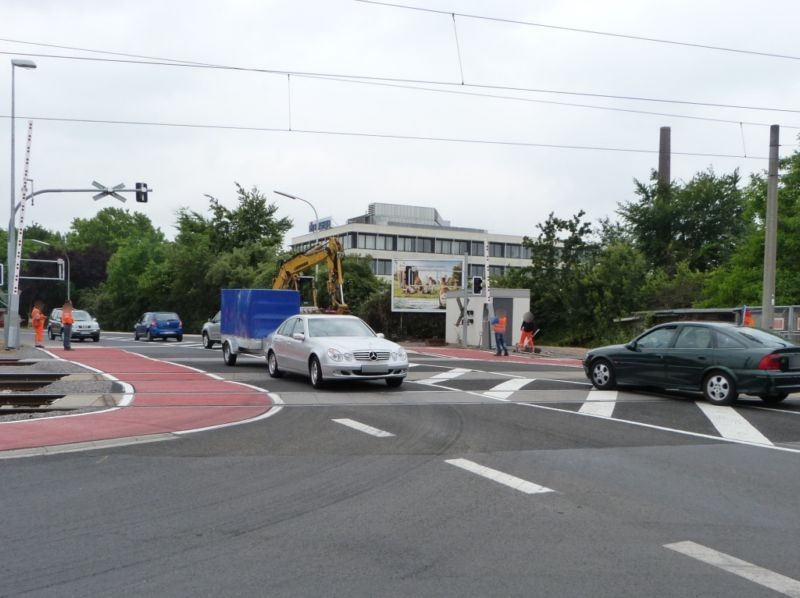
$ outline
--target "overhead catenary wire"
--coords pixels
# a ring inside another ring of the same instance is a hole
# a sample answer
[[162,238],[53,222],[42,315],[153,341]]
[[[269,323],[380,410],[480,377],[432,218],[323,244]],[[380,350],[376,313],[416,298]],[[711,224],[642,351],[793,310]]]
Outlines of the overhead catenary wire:
[[556,25],[537,22],[483,15],[455,12],[382,1],[378,0],[354,0],[357,2],[407,10],[446,15],[452,15],[465,18],[557,30],[592,35],[626,39],[645,42],[688,47],[700,49],[743,54],[772,58],[791,60],[800,60],[800,56],[755,50],[728,47],[709,44],[682,41],[651,37]]
[[729,104],[714,102],[600,93],[514,86],[483,83],[464,83],[457,81],[405,78],[383,76],[317,72],[255,67],[249,67],[163,60],[134,60],[118,58],[104,58],[88,56],[77,56],[37,53],[22,53],[14,51],[0,51],[0,55],[20,55],[42,58],[152,66],[223,70],[281,75],[291,74],[297,77],[328,77],[353,80],[463,87],[501,91],[562,95],[631,101],[660,103],[754,111],[800,114],[800,109],[760,106]]
[[[224,130],[320,135],[403,140],[510,146],[552,149],[565,149],[622,153],[657,154],[658,150],[639,148],[627,148],[596,145],[562,144],[520,141],[413,135],[356,131],[250,126],[197,123],[190,123],[76,118],[68,117],[18,116],[33,121],[122,125]],[[766,160],[768,157],[703,152],[673,151],[671,154],[681,156],[760,160]],[[0,115],[0,118],[11,118],[7,115]]]

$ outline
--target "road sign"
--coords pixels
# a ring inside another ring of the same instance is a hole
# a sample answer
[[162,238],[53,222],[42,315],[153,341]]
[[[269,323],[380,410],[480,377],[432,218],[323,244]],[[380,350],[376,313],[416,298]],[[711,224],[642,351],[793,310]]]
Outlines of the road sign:
[[92,197],[94,200],[98,200],[104,197],[109,196],[113,197],[124,203],[127,199],[116,192],[120,190],[125,189],[126,185],[121,183],[111,188],[109,188],[94,180],[91,185],[102,191]]

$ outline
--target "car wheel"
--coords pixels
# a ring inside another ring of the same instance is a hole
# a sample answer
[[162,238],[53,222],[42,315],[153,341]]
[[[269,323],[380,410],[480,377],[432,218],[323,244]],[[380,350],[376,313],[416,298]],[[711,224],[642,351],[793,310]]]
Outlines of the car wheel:
[[206,332],[203,332],[202,339],[203,347],[207,349],[212,349],[215,342],[211,340]]
[[93,342],[99,342],[100,338],[100,337],[99,333],[98,335],[92,337]]
[[765,403],[770,404],[778,404],[784,400],[788,397],[788,393],[784,392],[780,392],[775,394],[765,395],[761,395],[760,397]]
[[49,340],[55,340],[56,336],[53,332],[52,328],[49,328],[48,331]]
[[322,371],[320,363],[316,356],[312,356],[309,362],[309,376],[313,387],[318,389],[323,387],[324,383]]
[[137,331],[135,331],[134,334],[134,339],[135,341],[139,341],[140,339],[140,337]]
[[148,343],[149,342],[153,342],[154,338],[152,332],[153,331],[148,331],[147,336]]
[[233,353],[230,347],[230,343],[225,342],[222,347],[223,360],[226,365],[231,366],[235,366],[237,359],[238,355],[235,353]]
[[594,386],[599,390],[610,390],[615,388],[616,382],[614,370],[612,364],[606,359],[602,358],[594,361],[591,367],[591,380]]
[[401,386],[404,380],[404,377],[393,377],[391,378],[387,378],[385,379],[386,383],[389,387],[397,387]]
[[273,378],[280,378],[284,373],[279,369],[277,361],[277,357],[273,351],[269,351],[267,358],[268,369],[269,375]]
[[182,342],[183,337],[182,335],[178,335],[176,338],[177,343],[178,342]]
[[78,341],[79,340],[82,344],[85,340],[85,338],[84,337],[79,337]]
[[734,382],[730,375],[721,371],[717,371],[709,374],[705,379],[703,383],[703,394],[707,401],[713,404],[720,405],[728,405],[735,401],[738,396]]

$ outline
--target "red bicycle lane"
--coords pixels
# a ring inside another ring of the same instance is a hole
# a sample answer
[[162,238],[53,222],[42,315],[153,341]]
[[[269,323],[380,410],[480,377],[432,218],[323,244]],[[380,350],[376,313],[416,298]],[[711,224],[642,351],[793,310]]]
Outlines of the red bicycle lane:
[[276,399],[264,390],[225,380],[189,367],[150,358],[118,349],[86,348],[79,351],[50,350],[55,356],[107,375],[132,388],[132,394],[117,407],[98,412],[0,423],[0,451],[8,451],[126,439],[145,440],[149,437],[186,433],[243,422],[266,416],[275,410]]

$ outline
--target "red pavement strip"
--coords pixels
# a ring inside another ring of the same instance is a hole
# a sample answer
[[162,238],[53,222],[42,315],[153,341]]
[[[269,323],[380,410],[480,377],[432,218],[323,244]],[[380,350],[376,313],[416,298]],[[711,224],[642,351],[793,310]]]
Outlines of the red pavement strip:
[[446,347],[414,347],[412,350],[420,354],[453,358],[519,363],[531,363],[582,367],[582,360],[575,358],[559,358],[543,357],[538,354],[528,355],[524,355],[511,353],[507,356],[497,356],[491,351],[472,348]]
[[279,399],[262,390],[239,383],[222,380],[214,376],[189,367],[153,359],[119,349],[84,348],[68,353],[63,350],[50,350],[56,357],[106,374],[133,387],[135,395],[128,405],[97,412],[10,422],[0,422],[0,452],[49,447],[116,440],[128,438],[140,441],[147,436],[184,433],[247,421],[274,413]]

